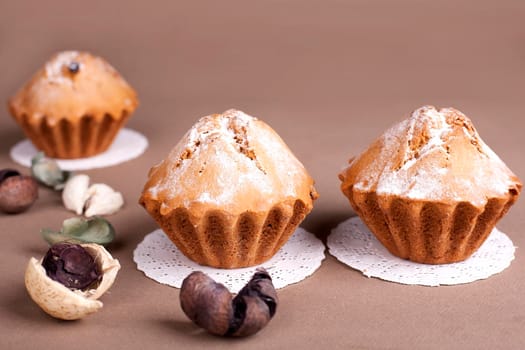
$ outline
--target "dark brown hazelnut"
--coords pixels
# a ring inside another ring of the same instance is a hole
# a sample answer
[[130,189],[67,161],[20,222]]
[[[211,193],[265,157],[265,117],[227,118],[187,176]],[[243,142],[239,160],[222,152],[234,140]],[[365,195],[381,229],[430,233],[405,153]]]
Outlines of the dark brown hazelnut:
[[6,213],[14,214],[22,212],[28,209],[38,197],[38,185],[36,181],[33,177],[20,175],[16,170],[7,169],[0,171],[0,210]]
[[277,295],[270,276],[264,269],[260,268],[246,285],[234,298],[225,286],[216,282],[204,273],[196,271],[187,276],[182,284],[180,294],[180,302],[183,311],[194,323],[215,335],[232,336],[246,336],[254,334],[264,327],[275,314],[278,300]]
[[9,169],[4,169],[0,170],[0,183],[2,182],[9,177],[15,176],[19,176],[20,174],[17,170],[7,168]]
[[62,242],[53,245],[46,254],[41,264],[45,269],[48,276],[52,279],[71,289],[76,289],[85,290],[93,287],[101,280],[102,276],[99,268],[94,258],[90,255],[88,251],[80,245],[71,243]]

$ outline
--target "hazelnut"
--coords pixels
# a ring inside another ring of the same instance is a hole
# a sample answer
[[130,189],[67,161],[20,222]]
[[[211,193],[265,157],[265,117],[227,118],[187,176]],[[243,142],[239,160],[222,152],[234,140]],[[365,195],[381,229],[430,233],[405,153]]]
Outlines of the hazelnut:
[[4,180],[9,177],[15,176],[19,176],[21,174],[16,170],[7,168],[5,169],[0,170],[0,184]]
[[73,290],[77,289],[86,290],[100,282],[102,276],[97,264],[92,256],[81,245],[62,242],[54,245],[49,249],[42,262],[47,274],[51,279],[56,281]]
[[10,169],[5,169],[0,171],[0,210],[6,213],[14,214],[22,212],[28,209],[35,201],[38,197],[38,185],[34,177],[21,175],[18,171]]
[[[79,245],[86,250],[93,259],[101,276],[90,283],[86,281],[87,289],[68,288],[63,284],[51,278],[43,265],[44,259],[39,260],[31,258],[25,271],[25,286],[32,300],[51,316],[65,320],[76,320],[93,313],[102,308],[103,304],[98,300],[112,285],[120,268],[118,260],[114,259],[106,249],[100,245],[91,243]],[[68,280],[73,274],[84,275],[91,275],[92,266],[89,259],[84,260],[86,257],[78,258],[78,248],[73,248],[73,255],[67,258],[62,257],[62,263],[50,264],[60,267],[62,276],[57,279]],[[88,270],[83,271],[83,267],[74,266],[80,261],[88,261]],[[60,248],[46,255],[50,256],[63,254],[64,249]],[[67,267],[63,264],[74,265]],[[57,272],[50,272],[56,276]],[[63,263],[62,267],[58,266]]]
[[182,284],[180,294],[180,302],[183,311],[194,323],[215,335],[232,336],[246,336],[254,334],[264,327],[268,323],[275,313],[278,300],[270,275],[264,269],[259,268],[252,278],[233,299],[231,294],[225,286],[216,282],[204,273],[196,271],[187,276]]

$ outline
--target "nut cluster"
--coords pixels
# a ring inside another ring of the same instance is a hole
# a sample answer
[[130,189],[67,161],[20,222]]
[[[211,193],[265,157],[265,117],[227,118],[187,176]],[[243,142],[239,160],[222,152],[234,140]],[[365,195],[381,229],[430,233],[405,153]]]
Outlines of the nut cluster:
[[254,334],[264,327],[276,313],[278,298],[270,276],[265,269],[260,268],[236,296],[232,298],[232,295],[224,285],[216,282],[204,273],[197,271],[190,274],[183,282],[180,293],[180,301],[182,309],[189,318],[196,324],[211,333],[217,335],[241,337]]

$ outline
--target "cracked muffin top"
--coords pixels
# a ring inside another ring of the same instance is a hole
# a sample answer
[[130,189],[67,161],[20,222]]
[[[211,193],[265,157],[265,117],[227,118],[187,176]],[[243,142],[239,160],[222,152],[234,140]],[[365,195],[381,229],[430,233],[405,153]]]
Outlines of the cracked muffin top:
[[350,160],[350,164],[340,175],[343,193],[351,188],[355,191],[366,192],[375,192],[379,195],[397,195],[417,200],[448,201],[454,202],[467,201],[478,207],[484,206],[490,197],[503,197],[509,195],[515,196],[519,194],[521,187],[520,181],[504,163],[482,140],[469,119],[461,112],[452,108],[445,108],[438,110],[432,106],[423,106],[412,113],[411,117],[395,125],[378,138],[369,148],[356,158]]
[[266,211],[279,202],[301,199],[310,210],[312,206],[312,202],[317,196],[312,179],[303,166],[275,131],[265,123],[240,111],[231,109],[221,114],[215,114],[201,118],[183,137],[181,141],[172,149],[167,158],[150,170],[140,201],[151,200],[160,202],[160,213],[164,215],[179,207],[183,207],[203,211],[212,209],[225,210],[233,214],[249,211],[257,212]]
[[87,52],[71,51],[64,51],[56,54],[40,69],[33,76],[9,101],[9,107],[15,119],[28,118],[30,123],[37,123],[44,117],[50,125],[58,124],[64,118],[76,121],[87,115],[101,121],[106,115],[118,120],[125,110],[127,116],[134,111],[138,104],[137,95],[134,90],[110,64],[100,57],[95,56]]

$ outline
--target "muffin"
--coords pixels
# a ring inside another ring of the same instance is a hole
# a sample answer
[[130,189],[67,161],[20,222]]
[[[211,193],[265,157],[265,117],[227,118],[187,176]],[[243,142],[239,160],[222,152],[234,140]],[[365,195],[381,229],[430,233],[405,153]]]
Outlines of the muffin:
[[85,52],[65,51],[55,55],[32,77],[30,81],[17,92],[9,101],[9,109],[11,114],[37,149],[42,150],[48,157],[68,159],[88,157],[104,152],[111,144],[119,130],[126,122],[137,106],[138,102],[136,93],[111,65],[101,58]]
[[499,219],[503,217],[518,197],[522,186],[521,182],[494,152],[483,142],[469,119],[459,111],[452,108],[437,109],[432,106],[424,106],[414,111],[411,117],[394,126],[383,134],[360,155],[349,162],[349,166],[339,175],[342,191],[348,198],[352,207],[381,243],[394,255],[417,262],[431,264],[441,264],[462,261],[472,255],[486,239]]
[[265,123],[238,110],[229,110],[221,114],[215,114],[201,118],[184,136],[161,163],[151,169],[139,202],[156,221],[173,243],[190,259],[200,264],[221,268],[238,268],[259,264],[271,258],[288,239],[300,223],[310,211],[317,196],[312,178],[278,135]]

